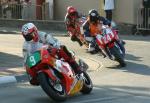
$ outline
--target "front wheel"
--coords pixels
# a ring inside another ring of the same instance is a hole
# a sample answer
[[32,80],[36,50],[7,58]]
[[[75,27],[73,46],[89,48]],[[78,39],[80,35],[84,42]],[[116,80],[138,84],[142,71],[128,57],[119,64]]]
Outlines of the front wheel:
[[93,84],[91,79],[87,73],[85,72],[83,72],[84,83],[82,88],[80,92],[84,94],[88,94],[92,91],[93,87]]
[[116,61],[118,61],[121,67],[125,67],[126,65],[125,61],[124,60],[124,55],[122,54],[121,53],[118,47],[114,46],[114,47],[110,49],[111,52],[114,56]]
[[64,86],[59,82],[55,82],[51,80],[52,79],[48,77],[45,73],[41,72],[38,74],[38,77],[41,87],[46,93],[46,94],[52,98],[53,100],[58,101],[65,101],[67,98],[67,94],[66,94]]

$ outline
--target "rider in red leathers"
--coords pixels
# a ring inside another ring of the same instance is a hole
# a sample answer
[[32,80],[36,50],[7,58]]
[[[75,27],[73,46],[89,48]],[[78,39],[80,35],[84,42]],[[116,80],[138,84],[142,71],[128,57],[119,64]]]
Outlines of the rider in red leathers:
[[76,23],[80,23],[79,22],[80,17],[78,12],[77,11],[73,6],[69,6],[67,9],[67,14],[66,12],[65,20],[66,28],[68,32],[71,37],[72,42],[73,41],[77,41],[81,47],[83,45],[79,38],[77,37],[78,33],[76,29],[76,25],[75,27]]

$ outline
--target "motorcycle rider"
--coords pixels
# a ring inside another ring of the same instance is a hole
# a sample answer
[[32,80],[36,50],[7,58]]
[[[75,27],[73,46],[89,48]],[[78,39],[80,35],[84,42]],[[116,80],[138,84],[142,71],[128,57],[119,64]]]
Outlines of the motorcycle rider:
[[[27,23],[22,26],[22,30],[21,31],[23,36],[25,40],[23,45],[23,49],[24,63],[26,62],[27,56],[31,55],[33,53],[39,49],[44,45],[46,44],[49,45],[49,49],[51,49],[51,51],[56,51],[52,53],[56,53],[54,54],[58,55],[58,57],[62,58],[67,62],[68,62],[70,66],[71,66],[75,73],[80,74],[81,72],[79,65],[77,63],[73,57],[71,53],[66,47],[66,46],[60,44],[60,43],[57,39],[53,38],[51,34],[46,34],[48,33],[38,31],[37,27],[32,23]],[[33,81],[34,84],[34,79],[35,78],[31,79],[31,83]]]
[[[106,28],[111,28],[111,22],[105,18],[99,15],[100,14],[96,11],[98,10],[92,9],[89,11],[89,15],[87,20],[83,25],[84,33],[86,37],[87,35],[92,37],[95,38],[98,34],[102,35],[104,34],[103,27],[104,29],[103,25],[105,25]],[[106,52],[106,56],[105,53],[101,50],[100,50],[103,56],[106,57],[107,54],[109,58],[112,59],[112,57],[109,51],[105,48],[104,51]],[[121,49],[125,49],[121,46],[124,44],[125,44],[125,42],[121,40],[120,41],[119,39],[118,44],[121,48]],[[96,49],[94,48],[92,48],[96,42],[95,39],[92,43],[91,47],[92,49]]]
[[[99,49],[99,48],[94,48],[95,44],[96,43],[95,38],[97,34],[102,34],[102,31],[99,29],[102,28],[102,24],[105,25],[109,26],[107,27],[111,26],[111,25],[110,21],[103,17],[99,15],[100,14],[96,11],[98,10],[92,9],[90,11],[89,9],[88,17],[87,21],[83,24],[83,28],[85,37],[93,37],[94,38],[92,42],[91,43],[89,50],[91,52],[97,52],[97,49]],[[100,51],[105,58],[106,56],[106,55],[100,50]]]
[[76,25],[75,27],[76,23],[80,23],[79,22],[80,17],[78,11],[76,10],[77,9],[72,6],[68,6],[67,8],[67,12],[65,18],[65,22],[66,28],[71,37],[72,42],[73,41],[77,41],[81,47],[83,45],[79,38],[77,37],[78,33],[77,35]]

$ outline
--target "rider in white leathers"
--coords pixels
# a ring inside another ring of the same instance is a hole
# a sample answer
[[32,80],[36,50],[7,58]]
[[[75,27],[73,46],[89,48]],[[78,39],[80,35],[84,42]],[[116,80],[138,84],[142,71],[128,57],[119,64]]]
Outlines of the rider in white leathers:
[[[51,34],[48,34],[44,32],[40,32],[39,30],[38,35],[38,42],[34,42],[33,40],[31,41],[24,41],[23,48],[23,49],[24,63],[26,60],[27,56],[31,55],[31,54],[41,48],[43,45],[48,44],[49,46],[49,44],[53,46],[54,47],[58,48],[59,49],[60,48],[60,44],[61,44],[57,39],[53,38]],[[31,24],[27,24],[23,26],[29,25],[33,25]],[[23,30],[22,31],[23,33]]]
[[57,39],[53,38],[51,34],[48,34],[44,32],[39,32],[36,27],[33,23],[28,23],[22,26],[22,34],[25,40],[23,45],[23,49],[24,63],[26,62],[27,57],[39,49],[44,45],[47,45],[47,47],[51,47],[52,50],[52,47],[56,51],[58,51],[54,53],[60,57],[58,58],[63,58],[65,61],[69,63],[69,64],[75,72],[75,73],[79,73],[80,75],[81,71],[79,65],[78,65],[70,52],[66,47],[67,46],[61,45],[61,44]]

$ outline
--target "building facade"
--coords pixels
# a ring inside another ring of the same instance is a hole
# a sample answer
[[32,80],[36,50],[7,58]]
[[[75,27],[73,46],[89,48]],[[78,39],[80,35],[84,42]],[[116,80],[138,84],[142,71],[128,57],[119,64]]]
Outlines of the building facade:
[[[79,12],[80,11],[83,14],[87,15],[89,10],[92,9],[97,9],[102,16],[105,16],[105,13],[103,9],[104,5],[104,1],[102,0],[54,0],[54,19],[59,20],[63,20],[66,12],[66,8],[71,5],[77,8]],[[137,15],[137,11],[140,7],[141,6],[142,0],[115,0],[115,8],[113,12],[113,20],[117,22],[131,24],[136,24]]]
[[[26,11],[26,14],[29,14],[30,17],[24,19],[31,20],[62,20],[60,21],[64,20],[64,19],[66,12],[67,7],[72,5],[72,6],[76,7],[78,11],[84,15],[88,15],[88,11],[91,9],[97,9],[101,15],[105,17],[104,6],[104,0],[30,0],[31,2],[31,6],[26,8],[28,10],[26,10],[23,8],[16,8],[17,12],[21,12]],[[114,0],[115,2],[115,8],[113,11],[113,19],[115,22],[131,24],[136,24],[137,16],[137,12],[139,8],[140,8],[142,4],[142,0]],[[3,5],[2,2],[7,1],[9,0],[0,0],[0,18],[1,18],[5,17],[3,16],[5,12],[4,13],[5,2]],[[20,19],[23,19],[24,16],[20,16],[19,20]],[[11,14],[13,14],[14,13],[9,10],[6,10],[12,13]],[[25,6],[21,3],[21,4],[23,7]],[[6,14],[10,14],[9,13],[6,12]],[[18,18],[12,18],[14,19],[18,19]],[[22,0],[17,0],[20,1],[24,1]],[[22,12],[21,14],[23,14]]]

